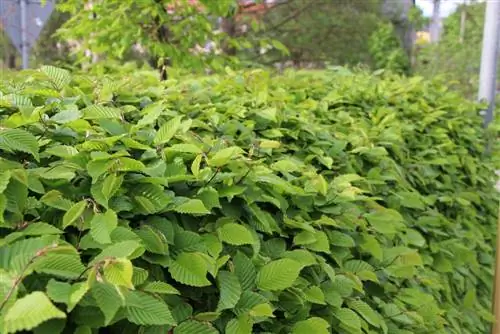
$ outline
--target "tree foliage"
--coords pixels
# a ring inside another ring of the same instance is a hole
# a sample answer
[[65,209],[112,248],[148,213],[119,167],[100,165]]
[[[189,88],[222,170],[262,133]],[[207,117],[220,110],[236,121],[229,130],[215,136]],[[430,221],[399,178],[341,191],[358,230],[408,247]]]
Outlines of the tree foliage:
[[89,333],[99,328],[118,333],[385,333],[485,333],[490,319],[491,286],[498,196],[494,189],[494,158],[482,155],[486,139],[477,106],[433,82],[344,71],[314,72],[290,72],[276,78],[261,70],[161,82],[140,70],[123,77],[94,78],[51,67],[45,67],[0,82],[0,325],[4,333],[35,329],[35,333]]

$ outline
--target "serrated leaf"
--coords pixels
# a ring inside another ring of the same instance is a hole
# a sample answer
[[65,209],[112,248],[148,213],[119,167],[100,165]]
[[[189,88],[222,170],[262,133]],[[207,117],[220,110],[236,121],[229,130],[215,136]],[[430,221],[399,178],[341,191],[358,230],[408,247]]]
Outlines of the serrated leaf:
[[168,269],[173,279],[183,284],[199,287],[207,286],[211,285],[210,281],[206,277],[208,271],[207,264],[203,258],[199,255],[195,253],[187,253],[182,253],[173,261]]
[[108,326],[115,316],[119,309],[125,305],[125,300],[123,296],[119,291],[116,286],[109,284],[99,283],[92,286],[91,291],[92,295],[96,302],[96,303],[104,315],[105,319],[105,325]]
[[103,268],[105,280],[110,283],[115,285],[124,286],[132,290],[134,287],[132,283],[133,267],[131,261],[127,259],[122,258],[112,260],[106,263]]
[[185,214],[189,214],[202,215],[210,214],[210,211],[206,208],[201,200],[197,199],[189,199],[174,208],[174,211]]
[[380,327],[380,323],[382,320],[381,315],[379,314],[375,311],[366,303],[360,300],[352,300],[348,302],[348,306],[355,311],[360,315],[369,323],[373,326],[378,327]]
[[46,74],[50,79],[56,90],[60,90],[62,89],[71,82],[71,75],[69,71],[64,69],[53,66],[47,65],[45,65],[40,68],[40,71]]
[[161,294],[180,294],[180,292],[175,288],[169,284],[164,282],[157,281],[148,283],[143,287],[140,289],[146,292],[156,293]]
[[202,149],[197,146],[193,144],[176,144],[164,149],[167,151],[177,152],[186,153],[199,154],[203,153]]
[[64,229],[69,226],[73,224],[75,221],[81,217],[87,205],[88,204],[86,200],[83,200],[75,204],[64,214],[62,224],[62,228]]
[[0,194],[4,192],[5,188],[6,189],[11,177],[11,172],[8,170],[4,171],[0,171]]
[[70,279],[76,279],[84,272],[85,268],[81,262],[79,255],[76,253],[71,254],[61,253],[56,253],[51,252],[41,257],[35,261],[33,268],[36,272],[41,273],[47,274],[63,278]]
[[17,151],[28,153],[32,155],[39,162],[39,147],[37,139],[30,133],[24,130],[16,129],[0,128],[0,149],[12,152]]
[[322,318],[316,317],[310,317],[312,318],[295,323],[292,330],[292,334],[330,334],[330,325],[327,321]]
[[90,223],[90,233],[93,239],[97,242],[103,244],[107,244],[111,243],[111,234],[113,230],[117,227],[118,221],[116,213],[113,210],[109,209],[104,213],[99,213],[95,214]]
[[250,310],[249,314],[254,317],[274,317],[273,310],[270,304],[268,303],[263,303],[255,306]]
[[289,259],[282,259],[278,260],[272,261],[262,267],[258,273],[256,280],[258,287],[263,290],[271,290],[269,291],[283,290],[292,286],[295,281],[298,277],[302,266],[296,261]]
[[250,231],[244,226],[239,224],[233,223],[227,223],[217,229],[217,232],[221,241],[225,242],[232,245],[240,245],[251,244],[256,243]]
[[203,157],[202,153],[196,156],[191,165],[191,171],[193,175],[197,178],[199,177],[200,167],[201,161]]
[[240,297],[242,291],[240,284],[236,275],[230,272],[226,271],[220,271],[217,276],[217,281],[220,293],[220,298],[217,307],[217,313],[226,309],[232,309],[237,303]]
[[157,146],[168,142],[175,135],[179,128],[181,124],[181,122],[182,116],[177,116],[168,121],[160,127],[160,128],[157,132],[153,140],[153,144]]
[[351,329],[357,330],[361,329],[361,320],[359,316],[353,311],[351,309],[345,308],[340,308],[334,312],[335,317],[339,320],[342,324]]
[[234,318],[229,321],[226,326],[225,331],[226,334],[251,334],[252,332],[253,322],[251,318],[247,315],[241,315],[237,318]]
[[240,282],[243,291],[252,289],[256,285],[255,281],[257,276],[257,273],[254,265],[250,259],[247,256],[240,252],[237,253],[233,260],[234,266],[234,271]]
[[326,304],[325,299],[325,297],[323,292],[320,287],[315,286],[311,286],[304,291],[305,299],[312,303],[324,305]]
[[66,314],[54,306],[47,296],[47,295],[39,291],[35,291],[17,300],[14,304],[5,314],[3,320],[3,325],[5,333],[12,333],[24,330],[30,330],[48,320],[58,318],[66,318]]
[[123,182],[123,176],[112,173],[105,178],[102,184],[101,192],[105,199],[107,204],[113,196],[118,190],[121,186]]
[[167,305],[161,300],[140,291],[132,291],[127,294],[126,299],[127,319],[134,324],[151,326],[152,325],[175,325],[176,323]]
[[217,167],[221,167],[225,165],[230,161],[236,158],[237,158],[243,154],[243,150],[239,147],[235,146],[233,146],[221,150],[215,153],[208,161],[209,165],[212,166]]
[[92,105],[82,110],[84,119],[92,120],[105,119],[121,119],[122,115],[121,110],[116,108],[102,106],[100,105]]
[[187,320],[179,324],[179,326],[175,327],[174,331],[172,332],[175,334],[194,334],[192,333],[201,334],[218,334],[219,332],[213,327],[208,323],[205,323],[194,320]]

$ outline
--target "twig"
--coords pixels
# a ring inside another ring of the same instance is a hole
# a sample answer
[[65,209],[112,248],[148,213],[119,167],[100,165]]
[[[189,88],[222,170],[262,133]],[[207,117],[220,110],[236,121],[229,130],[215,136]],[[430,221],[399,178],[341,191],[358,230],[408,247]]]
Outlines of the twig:
[[53,245],[47,246],[37,251],[34,256],[31,257],[27,264],[23,267],[21,272],[18,277],[17,276],[13,284],[6,295],[5,296],[0,305],[0,312],[4,308],[10,298],[24,277],[24,275],[30,265],[33,264],[36,259],[46,254],[48,250],[58,247],[58,245],[57,244]]

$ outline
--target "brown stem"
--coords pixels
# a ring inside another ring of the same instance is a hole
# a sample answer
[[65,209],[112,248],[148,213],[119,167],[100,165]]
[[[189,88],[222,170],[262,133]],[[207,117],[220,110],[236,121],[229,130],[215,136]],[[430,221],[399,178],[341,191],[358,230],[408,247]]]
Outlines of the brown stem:
[[48,250],[57,247],[57,243],[56,245],[47,246],[37,251],[34,256],[31,257],[27,264],[23,267],[21,272],[19,276],[17,277],[16,278],[13,284],[6,295],[5,296],[0,305],[0,312],[1,312],[16,289],[21,282],[24,277],[25,272],[26,272],[30,265],[33,264],[36,259],[46,254]]

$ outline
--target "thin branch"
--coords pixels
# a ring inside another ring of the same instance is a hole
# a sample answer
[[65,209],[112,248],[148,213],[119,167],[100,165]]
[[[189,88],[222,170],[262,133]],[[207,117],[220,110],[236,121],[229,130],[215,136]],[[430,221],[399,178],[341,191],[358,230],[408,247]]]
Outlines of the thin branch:
[[268,32],[276,29],[294,19],[297,17],[314,4],[316,4],[315,1],[311,1],[307,3],[307,4],[296,10],[288,16],[281,20],[281,21],[274,25],[269,28],[263,30],[263,31]]
[[21,272],[18,277],[17,276],[13,284],[6,295],[5,296],[0,305],[0,312],[4,308],[10,298],[24,277],[25,273],[28,269],[31,264],[33,264],[36,259],[46,254],[48,250],[58,247],[58,245],[57,244],[53,245],[47,246],[37,251],[34,256],[31,257],[27,264],[23,267]]

